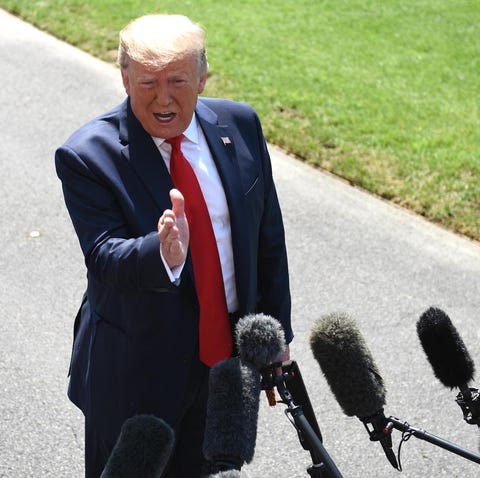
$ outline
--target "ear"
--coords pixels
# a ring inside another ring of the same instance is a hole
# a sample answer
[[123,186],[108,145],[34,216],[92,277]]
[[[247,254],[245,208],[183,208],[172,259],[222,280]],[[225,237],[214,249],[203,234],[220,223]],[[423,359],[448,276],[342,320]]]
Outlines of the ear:
[[126,70],[127,69],[121,68],[122,81],[127,95],[130,96],[130,83],[128,74]]
[[207,78],[207,74],[205,74],[201,76],[200,79],[197,92],[199,93],[197,94],[201,94],[204,90]]

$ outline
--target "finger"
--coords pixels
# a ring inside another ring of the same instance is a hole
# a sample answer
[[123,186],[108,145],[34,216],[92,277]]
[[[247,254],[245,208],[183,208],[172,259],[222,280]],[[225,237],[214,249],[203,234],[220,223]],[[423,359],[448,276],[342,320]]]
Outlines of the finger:
[[166,210],[159,219],[157,225],[157,230],[160,232],[161,229],[166,228],[164,227],[171,224],[175,221],[175,217],[172,210]]
[[184,209],[184,198],[182,194],[179,190],[173,188],[170,192],[170,197],[172,204],[172,209],[175,216],[183,216],[185,212]]

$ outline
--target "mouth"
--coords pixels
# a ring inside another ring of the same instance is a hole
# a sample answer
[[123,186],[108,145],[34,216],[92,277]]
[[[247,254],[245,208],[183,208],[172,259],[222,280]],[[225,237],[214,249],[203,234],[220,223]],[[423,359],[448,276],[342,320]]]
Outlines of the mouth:
[[170,112],[167,112],[163,113],[154,113],[154,116],[157,120],[158,121],[162,123],[168,123],[172,121],[175,118],[176,114],[177,113]]

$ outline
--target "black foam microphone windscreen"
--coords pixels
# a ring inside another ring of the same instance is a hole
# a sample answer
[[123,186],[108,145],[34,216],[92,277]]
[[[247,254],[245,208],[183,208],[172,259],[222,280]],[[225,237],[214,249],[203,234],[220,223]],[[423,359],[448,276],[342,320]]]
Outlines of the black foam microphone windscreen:
[[284,331],[279,321],[270,316],[263,314],[251,314],[240,319],[236,327],[236,341],[240,357],[242,361],[252,363],[259,369],[267,366],[273,363],[277,357],[286,348]]
[[216,364],[210,371],[206,424],[203,449],[205,457],[211,462],[217,465],[215,472],[232,469],[240,469],[244,463],[249,463],[253,458],[255,449],[259,406],[259,400],[261,389],[261,380],[259,371],[251,364],[242,362],[239,358],[229,358]]
[[354,320],[345,313],[331,313],[320,318],[314,325],[311,331],[310,340],[311,349],[335,397],[345,414],[349,416],[356,416],[362,420],[375,414],[385,406],[386,392],[382,378],[365,341],[360,333]]
[[160,478],[163,474],[172,452],[174,444],[174,432],[166,422],[152,415],[136,415],[126,420],[122,427],[120,435],[100,478]]
[[435,375],[445,386],[452,388],[456,387],[463,388],[468,382],[472,380],[475,370],[474,363],[463,341],[446,313],[438,308],[431,307],[423,313],[417,323],[417,333],[423,348],[432,367]]

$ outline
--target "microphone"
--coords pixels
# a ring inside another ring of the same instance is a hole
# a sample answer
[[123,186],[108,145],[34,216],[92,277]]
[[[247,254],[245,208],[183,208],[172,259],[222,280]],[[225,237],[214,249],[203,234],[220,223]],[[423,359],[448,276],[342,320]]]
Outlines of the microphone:
[[[209,394],[207,405],[206,425],[204,439],[203,452],[211,467],[208,471],[213,474],[235,470],[239,471],[244,464],[249,462],[253,459],[256,441],[257,425],[261,387],[260,373],[251,363],[243,362],[238,358],[229,358],[218,363],[211,369],[209,381]],[[231,474],[226,476],[236,476]]]
[[[386,402],[386,391],[383,380],[367,345],[353,319],[344,313],[332,313],[320,318],[313,326],[310,337],[310,344],[314,357],[317,361],[336,399],[344,412],[348,416],[357,416],[363,423],[372,441],[380,441],[387,458],[394,468],[399,469],[395,455],[392,449],[391,426],[384,414],[384,406]],[[372,426],[373,430],[369,429],[368,424]]]
[[263,314],[250,314],[240,319],[237,324],[235,332],[236,336],[236,342],[240,358],[243,362],[247,362],[252,364],[259,369],[266,367],[272,364],[280,353],[286,349],[284,330],[279,321],[270,316]]
[[220,476],[226,478],[234,478],[244,464],[249,462],[253,459],[256,441],[258,413],[261,388],[261,380],[260,369],[271,364],[285,347],[284,331],[280,323],[272,317],[262,314],[251,314],[239,319],[235,329],[235,336],[239,357],[230,358],[216,364],[210,371],[206,425],[203,450],[211,468],[209,476]]
[[126,420],[123,425],[119,436],[100,478],[160,478],[163,474],[172,452],[174,444],[174,432],[166,422],[152,415],[136,415]]
[[473,378],[475,371],[475,365],[462,339],[446,313],[438,308],[431,307],[422,314],[417,323],[417,333],[422,346],[433,369],[435,375],[443,385],[452,389],[457,387],[460,391],[456,400],[461,407],[464,414],[464,418],[468,423],[480,425],[480,403],[478,389],[469,388],[468,384]]
[[456,330],[447,314],[438,308],[431,307],[423,313],[417,323],[417,332],[422,346],[433,369],[435,376],[447,387],[452,389],[456,387],[460,388],[464,388],[468,382],[472,380],[475,368],[473,361],[463,341]]
[[274,386],[271,380],[265,381],[265,377],[272,376],[277,374],[276,370],[280,365],[280,363],[272,364],[286,346],[284,332],[280,323],[272,317],[261,313],[247,315],[239,320],[236,326],[235,331],[236,346],[241,360],[252,364],[259,369],[262,376],[262,389],[264,389],[270,406],[275,406],[277,402],[273,388]]

